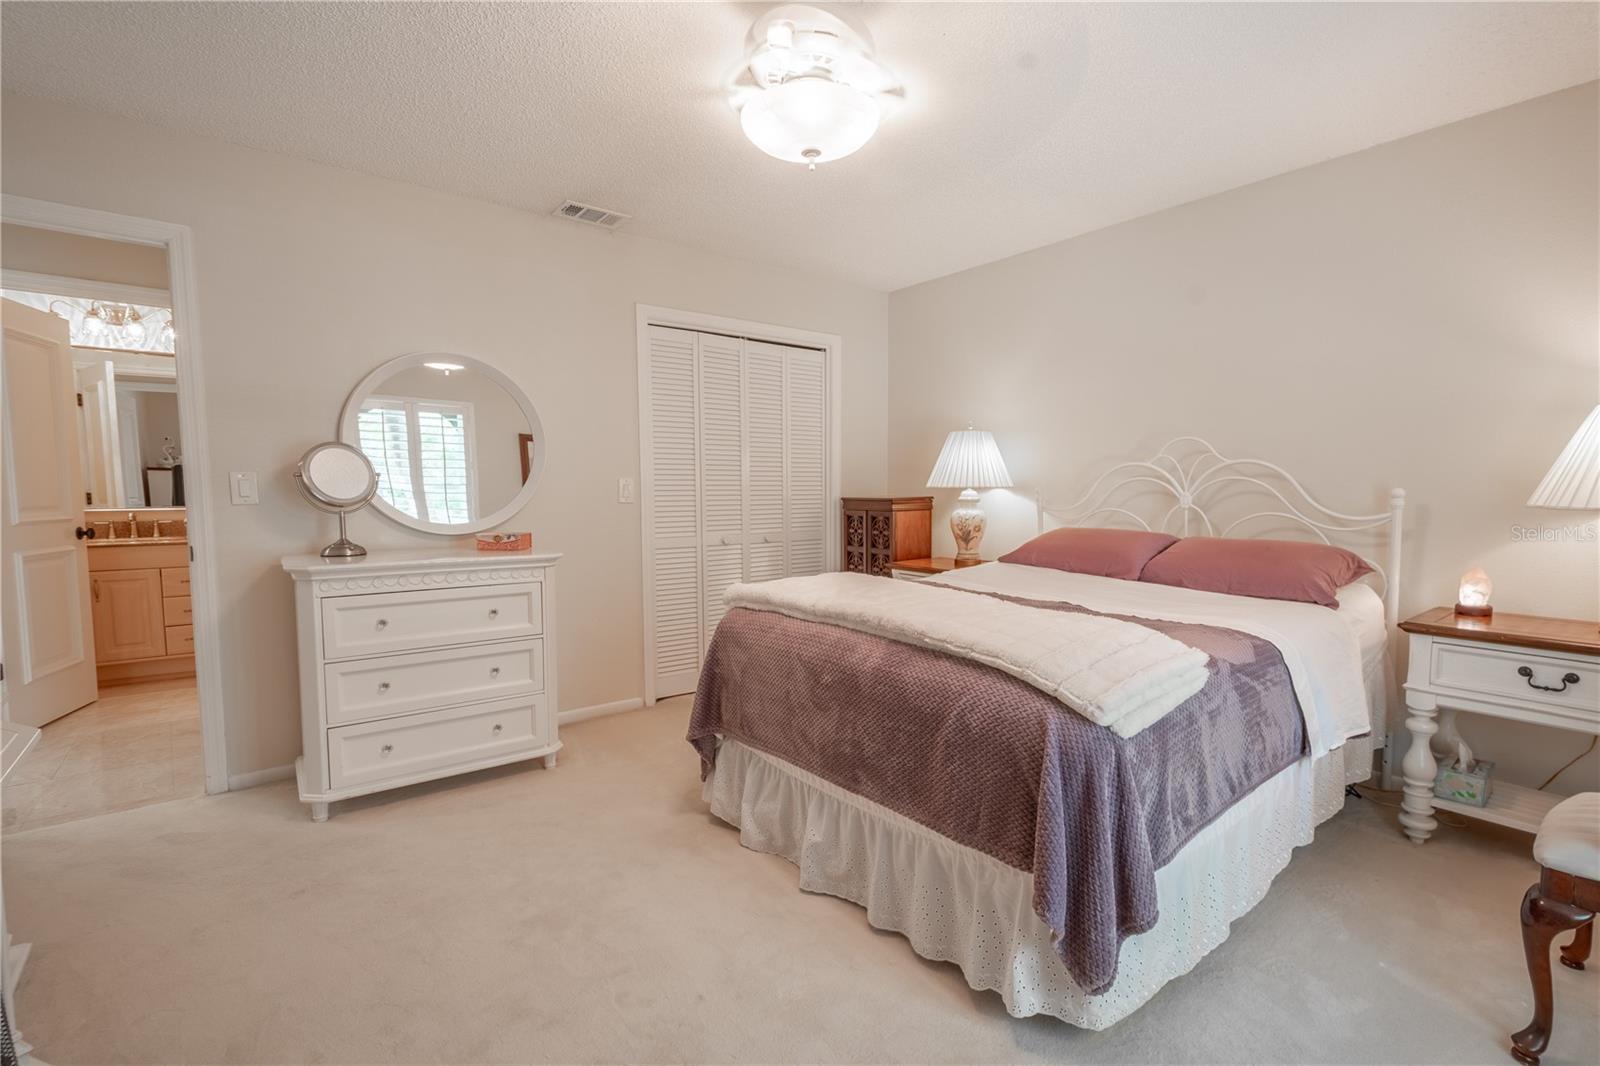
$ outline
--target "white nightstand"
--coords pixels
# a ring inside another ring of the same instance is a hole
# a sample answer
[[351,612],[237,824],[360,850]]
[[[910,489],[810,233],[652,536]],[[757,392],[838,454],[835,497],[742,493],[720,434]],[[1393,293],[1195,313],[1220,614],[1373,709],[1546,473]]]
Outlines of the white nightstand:
[[1433,749],[1452,754],[1456,743],[1455,713],[1463,711],[1587,733],[1600,733],[1600,627],[1595,622],[1498,613],[1488,618],[1464,617],[1442,606],[1400,623],[1409,636],[1409,666],[1406,684],[1407,728],[1412,741],[1401,766],[1405,783],[1400,820],[1409,838],[1420,844],[1436,830],[1435,808],[1534,832],[1546,813],[1564,797],[1495,780],[1487,806],[1482,808],[1435,798],[1433,788],[1438,764]]

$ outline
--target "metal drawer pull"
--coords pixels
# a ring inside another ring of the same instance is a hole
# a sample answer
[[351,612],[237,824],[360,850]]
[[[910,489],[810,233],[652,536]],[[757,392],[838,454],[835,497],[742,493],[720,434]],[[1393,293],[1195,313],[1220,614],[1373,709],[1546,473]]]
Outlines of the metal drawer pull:
[[1568,672],[1562,677],[1560,686],[1554,686],[1538,684],[1533,679],[1533,671],[1531,667],[1524,665],[1517,669],[1518,675],[1526,679],[1529,686],[1538,690],[1557,693],[1565,691],[1569,685],[1574,685],[1580,682],[1580,676],[1575,672]]
[[498,723],[493,726],[492,733],[497,735],[503,731],[503,725]]
[[390,683],[386,681],[379,683],[378,689],[379,693],[386,693],[390,687]]
[[491,620],[496,619],[499,613],[497,609],[491,609],[488,613]]
[[388,624],[387,619],[379,618],[376,623],[376,627],[378,630],[382,630],[386,628]]
[[381,746],[380,753],[381,756],[386,756],[393,751],[393,745],[387,743]]
[[500,673],[500,667],[493,667],[490,671],[490,677],[493,679],[498,677]]

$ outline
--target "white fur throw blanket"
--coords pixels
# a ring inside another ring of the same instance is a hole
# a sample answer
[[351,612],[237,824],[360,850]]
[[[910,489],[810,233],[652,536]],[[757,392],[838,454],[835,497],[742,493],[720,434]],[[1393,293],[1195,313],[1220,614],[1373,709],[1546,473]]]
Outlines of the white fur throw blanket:
[[726,594],[727,606],[774,612],[808,621],[830,624],[961,657],[997,668],[1043,691],[1090,720],[1128,738],[1152,724],[1203,688],[1208,679],[1208,655],[1145,626],[1100,615],[1039,609],[975,593],[853,573],[825,574],[730,586]]

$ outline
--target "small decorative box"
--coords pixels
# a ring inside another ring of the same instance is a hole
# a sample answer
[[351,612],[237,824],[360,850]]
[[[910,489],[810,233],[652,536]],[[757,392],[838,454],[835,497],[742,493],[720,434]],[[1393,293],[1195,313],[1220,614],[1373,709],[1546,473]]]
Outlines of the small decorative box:
[[1455,762],[1438,768],[1434,785],[1434,795],[1439,798],[1477,807],[1485,807],[1492,790],[1490,776],[1495,765],[1493,761],[1481,760],[1474,763],[1470,771],[1463,772]]
[[521,532],[505,533],[497,532],[495,533],[478,533],[475,537],[477,550],[487,552],[515,552],[532,550],[532,532]]

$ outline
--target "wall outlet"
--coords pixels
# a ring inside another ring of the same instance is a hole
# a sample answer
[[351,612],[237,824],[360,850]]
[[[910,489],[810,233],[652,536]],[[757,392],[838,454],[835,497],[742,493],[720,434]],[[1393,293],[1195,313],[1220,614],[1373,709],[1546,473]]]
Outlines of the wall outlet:
[[618,482],[618,502],[622,504],[631,504],[635,502],[635,493],[634,480],[629,477],[621,477]]
[[257,476],[256,472],[231,472],[230,477],[230,497],[233,505],[255,505],[259,503]]

